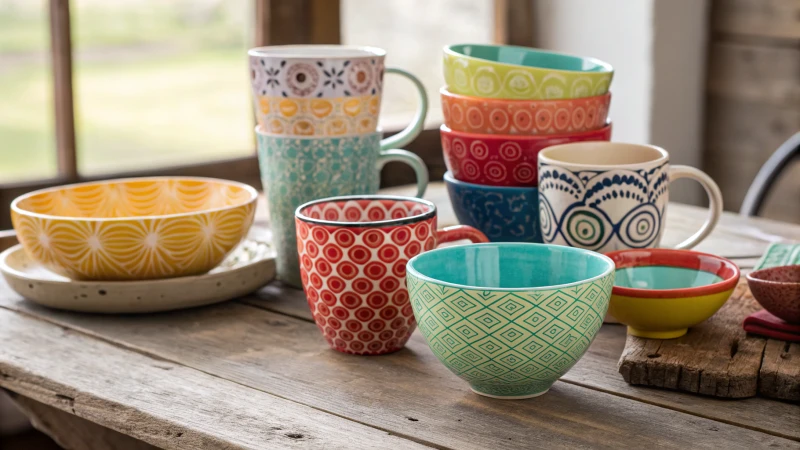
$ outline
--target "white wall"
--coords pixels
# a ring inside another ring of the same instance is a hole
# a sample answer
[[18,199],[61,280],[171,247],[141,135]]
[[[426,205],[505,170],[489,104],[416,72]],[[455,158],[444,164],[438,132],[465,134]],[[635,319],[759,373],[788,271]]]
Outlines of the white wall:
[[[699,167],[701,160],[705,68],[706,28],[709,0],[535,0],[536,10],[537,43],[540,47],[599,58],[612,64],[615,69],[610,114],[614,123],[613,140],[660,145],[669,150],[672,164],[687,164]],[[696,204],[702,197],[699,187],[682,182],[670,190],[672,199]]]

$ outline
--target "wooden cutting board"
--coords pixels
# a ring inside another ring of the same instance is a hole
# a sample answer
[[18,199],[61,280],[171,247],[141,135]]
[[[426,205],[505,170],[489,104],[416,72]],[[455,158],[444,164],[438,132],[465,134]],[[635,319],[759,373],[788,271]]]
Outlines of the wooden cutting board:
[[800,401],[800,343],[791,343],[747,334],[740,326],[745,317],[761,308],[752,296],[743,278],[728,302],[711,318],[698,326],[692,328],[682,337],[670,340],[647,339],[628,335],[618,368],[626,382],[635,385],[643,385],[677,390],[725,398],[743,398],[758,395],[792,401]]

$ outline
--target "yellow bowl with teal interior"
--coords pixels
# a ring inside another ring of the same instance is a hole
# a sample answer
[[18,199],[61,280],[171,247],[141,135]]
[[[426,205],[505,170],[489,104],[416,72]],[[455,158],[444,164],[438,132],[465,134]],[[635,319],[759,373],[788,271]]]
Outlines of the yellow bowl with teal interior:
[[448,90],[455,94],[487,98],[538,100],[551,99],[571,99],[602,95],[607,93],[613,76],[613,69],[611,65],[600,60],[531,48],[499,45],[458,44],[446,46],[444,50],[444,75]]
[[11,205],[12,222],[18,238],[28,255],[52,271],[73,279],[90,280],[139,280],[182,276],[203,273],[217,266],[244,238],[253,222],[257,196],[256,189],[241,183],[217,179],[178,177],[156,177],[115,180],[70,185],[31,192],[15,199]]
[[606,253],[616,264],[616,277],[608,312],[619,321],[628,326],[628,331],[631,335],[657,339],[668,339],[680,337],[687,333],[688,329],[706,320],[719,310],[731,295],[738,282],[740,275],[739,268],[730,260],[714,255],[685,250],[659,249],[631,249]]

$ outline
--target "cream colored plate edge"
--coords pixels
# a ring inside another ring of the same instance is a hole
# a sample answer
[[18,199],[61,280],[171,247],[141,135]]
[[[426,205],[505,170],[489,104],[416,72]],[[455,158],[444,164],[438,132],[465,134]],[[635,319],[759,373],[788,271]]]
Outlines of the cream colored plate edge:
[[0,271],[11,288],[26,299],[48,307],[79,312],[108,313],[141,313],[165,311],[206,305],[231,299],[253,292],[271,281],[275,274],[274,254],[267,244],[247,238],[221,265],[210,272],[202,275],[167,279],[136,281],[74,281],[48,271],[28,258],[21,245],[15,245],[0,254]]

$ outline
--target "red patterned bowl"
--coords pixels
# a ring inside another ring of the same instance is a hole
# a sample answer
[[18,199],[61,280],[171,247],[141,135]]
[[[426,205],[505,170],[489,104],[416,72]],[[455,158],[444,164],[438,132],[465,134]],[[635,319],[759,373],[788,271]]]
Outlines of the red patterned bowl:
[[767,268],[749,273],[746,277],[749,287],[754,297],[762,307],[774,315],[792,324],[800,324],[800,264],[790,266],[780,266]]
[[440,91],[445,125],[454,131],[487,134],[520,135],[546,135],[581,132],[603,128],[607,123],[611,94],[573,99],[545,100],[515,100],[475,97],[453,94],[443,87]]
[[440,129],[444,157],[448,169],[457,180],[481,185],[531,187],[537,187],[537,159],[539,151],[549,146],[582,141],[610,141],[612,127],[609,122],[605,127],[595,130],[576,133],[554,135],[522,136],[479,134],[456,132],[443,125]]

